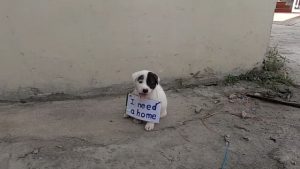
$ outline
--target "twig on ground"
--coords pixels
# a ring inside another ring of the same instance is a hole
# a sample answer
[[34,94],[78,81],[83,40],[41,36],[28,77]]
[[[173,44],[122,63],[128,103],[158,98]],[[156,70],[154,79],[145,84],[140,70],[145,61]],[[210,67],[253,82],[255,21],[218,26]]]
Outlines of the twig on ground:
[[244,127],[238,125],[234,125],[235,128],[245,130],[243,131],[250,132],[250,130]]
[[229,114],[239,117],[243,119],[259,119],[255,116],[251,116],[247,115],[248,116],[242,116],[242,113],[239,114],[235,113],[229,113]]
[[170,129],[177,129],[177,128],[187,124],[187,123],[200,120],[206,128],[207,128],[207,127],[204,122],[204,120],[208,119],[208,118],[212,117],[217,114],[221,114],[223,112],[217,112],[219,113],[215,112],[219,110],[225,105],[222,104],[220,104],[215,108],[207,111],[208,114],[204,115],[205,116],[190,119],[182,121],[181,123],[180,121],[178,125],[176,125],[168,126],[160,129],[154,130],[152,131],[160,131]]
[[274,103],[285,105],[294,107],[299,108],[300,108],[300,104],[298,103],[293,102],[289,102],[278,100],[271,98],[264,97],[259,95],[250,94],[246,94],[246,96],[253,98],[259,99],[265,101],[269,102]]
[[211,113],[213,114],[208,114],[203,117],[200,117],[200,120],[204,120],[209,118],[217,114],[220,114],[218,113]]
[[161,156],[162,156],[169,161],[171,162],[175,161],[174,160],[173,156],[172,158],[167,157],[161,150],[160,152]]
[[183,135],[179,130],[178,133],[185,141],[190,142],[192,142],[186,137],[188,136]]

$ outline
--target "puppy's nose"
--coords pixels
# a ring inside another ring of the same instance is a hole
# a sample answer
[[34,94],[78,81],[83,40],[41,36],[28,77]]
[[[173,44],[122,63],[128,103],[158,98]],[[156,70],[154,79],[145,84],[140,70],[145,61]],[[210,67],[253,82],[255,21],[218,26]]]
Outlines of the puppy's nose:
[[143,89],[143,93],[148,93],[148,89]]

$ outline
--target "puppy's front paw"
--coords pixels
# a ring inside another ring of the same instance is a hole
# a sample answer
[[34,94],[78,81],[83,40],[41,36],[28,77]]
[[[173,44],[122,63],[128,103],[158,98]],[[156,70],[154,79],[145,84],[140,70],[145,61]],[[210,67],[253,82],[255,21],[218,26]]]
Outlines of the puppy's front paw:
[[148,122],[145,126],[145,130],[150,131],[154,129],[154,123],[152,123]]

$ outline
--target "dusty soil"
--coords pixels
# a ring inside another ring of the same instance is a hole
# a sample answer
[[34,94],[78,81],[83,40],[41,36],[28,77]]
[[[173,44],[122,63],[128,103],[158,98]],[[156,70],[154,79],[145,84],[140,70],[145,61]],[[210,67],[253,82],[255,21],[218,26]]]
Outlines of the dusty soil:
[[[250,90],[258,90],[253,85],[245,84],[227,87],[221,86],[200,87],[166,91],[169,101],[168,116],[161,121],[152,132],[145,132],[143,124],[137,124],[128,119],[123,118],[125,102],[125,96],[106,97],[82,100],[75,100],[37,103],[1,104],[0,109],[0,169],[66,169],[83,168],[88,169],[105,168],[109,169],[114,168],[166,168],[179,169],[220,168],[224,155],[225,148],[224,135],[230,135],[230,143],[227,168],[246,169],[266,169],[277,168],[300,169],[300,109],[261,101],[246,97],[244,93]],[[293,89],[294,95],[298,96],[300,89]],[[195,113],[195,109],[202,110]]]

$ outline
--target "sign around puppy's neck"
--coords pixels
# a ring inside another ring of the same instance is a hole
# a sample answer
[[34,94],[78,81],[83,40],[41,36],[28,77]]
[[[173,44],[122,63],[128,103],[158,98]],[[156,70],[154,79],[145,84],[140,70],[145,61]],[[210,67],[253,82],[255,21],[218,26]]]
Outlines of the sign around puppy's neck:
[[161,102],[156,100],[144,99],[140,97],[129,93],[128,95],[127,93],[126,108],[126,114],[134,118],[144,121],[156,123],[159,123],[161,107]]

